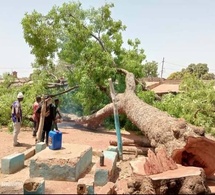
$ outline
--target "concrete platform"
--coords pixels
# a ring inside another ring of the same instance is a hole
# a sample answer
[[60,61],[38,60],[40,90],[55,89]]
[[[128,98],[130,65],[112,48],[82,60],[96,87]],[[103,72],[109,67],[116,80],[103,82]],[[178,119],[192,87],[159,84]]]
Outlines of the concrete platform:
[[30,177],[42,177],[47,180],[70,181],[77,181],[80,177],[87,169],[92,162],[92,147],[87,145],[69,144],[64,143],[60,150],[52,150],[47,147],[47,148],[42,151],[38,153],[30,159]]

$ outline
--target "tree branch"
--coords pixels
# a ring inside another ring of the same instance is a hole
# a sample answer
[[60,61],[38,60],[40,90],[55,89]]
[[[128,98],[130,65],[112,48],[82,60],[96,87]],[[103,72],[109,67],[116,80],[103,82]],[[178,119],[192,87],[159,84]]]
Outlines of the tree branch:
[[51,96],[51,97],[55,97],[69,92],[73,90],[78,88],[80,86],[75,86],[71,88],[62,92],[52,95]]
[[[93,33],[89,33],[90,35],[98,41],[104,51],[106,51],[106,50],[103,43],[102,43],[101,39],[100,39],[95,35]],[[71,16],[75,21],[77,24],[77,20],[76,17],[71,14],[68,15]],[[84,28],[88,30],[88,28],[83,24],[81,24]]]

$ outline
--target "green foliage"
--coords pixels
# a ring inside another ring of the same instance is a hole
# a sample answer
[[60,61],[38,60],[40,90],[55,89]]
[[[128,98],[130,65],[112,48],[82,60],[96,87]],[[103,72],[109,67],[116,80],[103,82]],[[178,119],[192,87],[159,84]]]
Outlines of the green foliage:
[[[105,118],[105,119],[103,123],[104,127],[107,129],[115,129],[114,116],[112,116]],[[122,126],[121,122],[118,123],[120,123],[120,130]]]
[[173,72],[175,73],[171,73],[168,77],[167,79],[172,80],[179,80],[183,79],[183,72]]
[[[17,96],[18,92],[22,92],[24,94],[24,98],[22,102],[21,101],[22,107],[24,120],[23,121],[23,125],[25,125],[29,126],[29,120],[25,120],[27,116],[32,115],[32,105],[35,101],[35,97],[38,95],[46,94],[48,92],[47,91],[44,87],[44,79],[42,78],[43,74],[37,75],[37,76],[33,74],[32,77],[36,79],[30,84],[27,83],[21,86],[15,86],[10,83],[15,79],[11,77],[5,77],[5,79],[3,83],[1,83],[0,88],[1,97],[0,106],[1,109],[0,116],[1,125],[7,126],[7,124],[10,130],[12,128],[11,117],[11,106],[14,101],[17,100]],[[41,77],[41,80],[37,79]]]
[[[120,130],[125,129],[123,130],[136,131],[136,132],[141,131],[125,116],[127,115],[121,114],[119,116]],[[104,127],[108,129],[115,129],[115,125],[114,116],[109,116],[111,117],[107,117],[104,121]]]
[[198,79],[194,75],[192,76],[188,75],[181,83],[180,88],[184,92],[175,96],[171,94],[166,95],[163,97],[161,102],[157,102],[153,105],[158,108],[169,113],[169,114],[178,118],[183,118],[190,123],[199,126],[205,127],[208,132],[212,132],[212,128],[214,127],[215,121],[215,97],[214,82],[205,82]]
[[175,72],[171,74],[168,78],[169,79],[175,80],[180,79],[182,79],[188,75],[193,75],[197,78],[200,79],[209,80],[213,80],[215,79],[215,75],[213,73],[209,73],[209,69],[207,65],[208,64],[197,63],[199,64],[192,64],[188,65],[188,67],[184,69],[183,69],[179,72]]
[[24,37],[26,41],[32,49],[31,52],[35,55],[36,59],[34,67],[38,69],[56,73],[56,67],[52,61],[56,54],[61,62],[60,66],[68,68],[67,72],[61,73],[69,82],[70,87],[77,85],[80,87],[72,95],[70,107],[75,104],[77,109],[85,115],[96,111],[112,100],[109,97],[109,86],[108,79],[111,78],[117,83],[115,87],[117,92],[121,92],[125,87],[124,77],[117,72],[117,68],[123,68],[134,73],[137,78],[143,77],[142,67],[142,63],[145,58],[144,50],[139,48],[141,42],[137,39],[128,41],[129,50],[123,47],[123,42],[122,33],[126,28],[120,20],[116,21],[111,17],[111,9],[115,4],[106,4],[98,9],[92,8],[85,10],[82,7],[80,2],[65,3],[59,7],[54,7],[45,15],[39,13],[35,11],[31,13],[27,13],[23,19],[22,24],[24,32]]
[[154,61],[150,62],[146,62],[143,66],[143,73],[144,77],[156,77],[158,76],[157,71],[158,73],[158,63]]
[[48,62],[48,58],[54,58],[54,54],[57,50],[57,46],[56,33],[57,35],[56,28],[57,27],[54,22],[52,12],[50,12],[47,16],[43,16],[43,15],[35,11],[34,11],[30,14],[26,13],[24,19],[23,17],[22,23],[24,30],[24,37],[26,41],[32,49],[30,52],[36,56],[36,61],[39,65],[46,66]]
[[160,102],[154,102],[154,104],[153,105],[161,110],[168,112],[170,115],[178,118],[183,117],[181,116],[182,114],[182,106],[183,108],[182,100],[183,100],[180,94],[176,96],[172,94],[167,94],[162,97],[162,101]]
[[137,126],[133,124],[130,120],[126,119],[125,122],[124,129],[130,131],[136,131],[136,132],[140,131],[140,129],[136,127]]
[[152,91],[139,91],[137,95],[138,97],[146,103],[152,105],[155,103],[155,93]]
[[13,126],[12,121],[9,121],[8,125],[7,126],[9,132],[12,133],[13,131]]
[[198,64],[191,64],[186,68],[185,72],[187,72],[191,74],[194,74],[197,78],[201,79],[204,74],[208,73],[209,69],[208,70],[207,64],[204,64],[200,63]]

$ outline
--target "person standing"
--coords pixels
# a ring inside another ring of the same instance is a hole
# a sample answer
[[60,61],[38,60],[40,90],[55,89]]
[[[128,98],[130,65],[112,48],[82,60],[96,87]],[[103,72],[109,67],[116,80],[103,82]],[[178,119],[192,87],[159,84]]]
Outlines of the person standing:
[[58,119],[59,119],[63,118],[62,117],[60,113],[59,106],[59,102],[60,102],[58,98],[57,97],[54,101],[54,117],[55,119],[53,123],[52,129],[54,129],[58,130],[58,125],[57,127]]
[[36,100],[33,105],[33,114],[32,119],[33,117],[33,124],[34,122],[33,127],[33,137],[36,137],[37,132],[39,125],[40,118],[40,114],[36,112],[39,107],[41,100],[41,98],[42,97],[38,96],[37,95]]
[[24,95],[23,96],[22,92],[19,92],[17,96],[17,100],[13,102],[12,106],[11,107],[11,116],[13,124],[13,146],[21,146],[21,144],[16,140],[18,140],[18,136],[20,132],[22,120],[22,114],[21,101],[23,101]]
[[[43,128],[41,138],[41,140],[39,141],[44,142],[44,139],[47,146],[48,144],[48,139],[49,133],[52,127],[52,125],[54,121],[55,117],[54,116],[54,104],[52,102],[52,98],[50,96],[46,96],[45,100],[44,104],[45,102],[46,110],[45,115]],[[41,113],[41,110],[42,106],[39,106],[39,107],[36,112],[39,113]]]

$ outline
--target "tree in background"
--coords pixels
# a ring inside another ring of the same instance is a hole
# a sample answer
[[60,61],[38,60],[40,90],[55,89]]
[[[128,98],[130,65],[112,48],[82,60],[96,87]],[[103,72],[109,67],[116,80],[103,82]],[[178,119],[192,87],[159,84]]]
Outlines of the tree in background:
[[143,66],[143,76],[146,77],[157,77],[158,75],[158,63],[154,61],[150,62],[146,62]]
[[175,72],[170,75],[167,79],[171,79],[174,80],[179,79],[183,79],[184,76],[185,78],[187,74],[193,75],[197,76],[195,77],[199,79],[209,80],[213,80],[215,77],[215,75],[213,73],[209,73],[209,69],[207,65],[208,64],[201,63],[197,63],[199,64],[192,64],[188,65],[188,67],[184,69],[181,70],[181,72]]
[[[22,106],[23,113],[24,119],[28,118],[29,117],[27,116],[32,114],[32,105],[35,100],[35,97],[39,94],[44,94],[45,90],[45,86],[42,80],[36,80],[32,83],[21,83],[21,86],[12,75],[4,74],[3,77],[4,79],[2,83],[1,81],[0,90],[1,97],[0,106],[1,110],[0,117],[1,125],[7,126],[5,125],[7,125],[12,127],[11,118],[11,106],[13,102],[17,99],[17,95],[20,91],[24,94],[24,98]],[[29,125],[29,120],[23,120],[24,125]],[[8,128],[11,130],[13,129]]]

